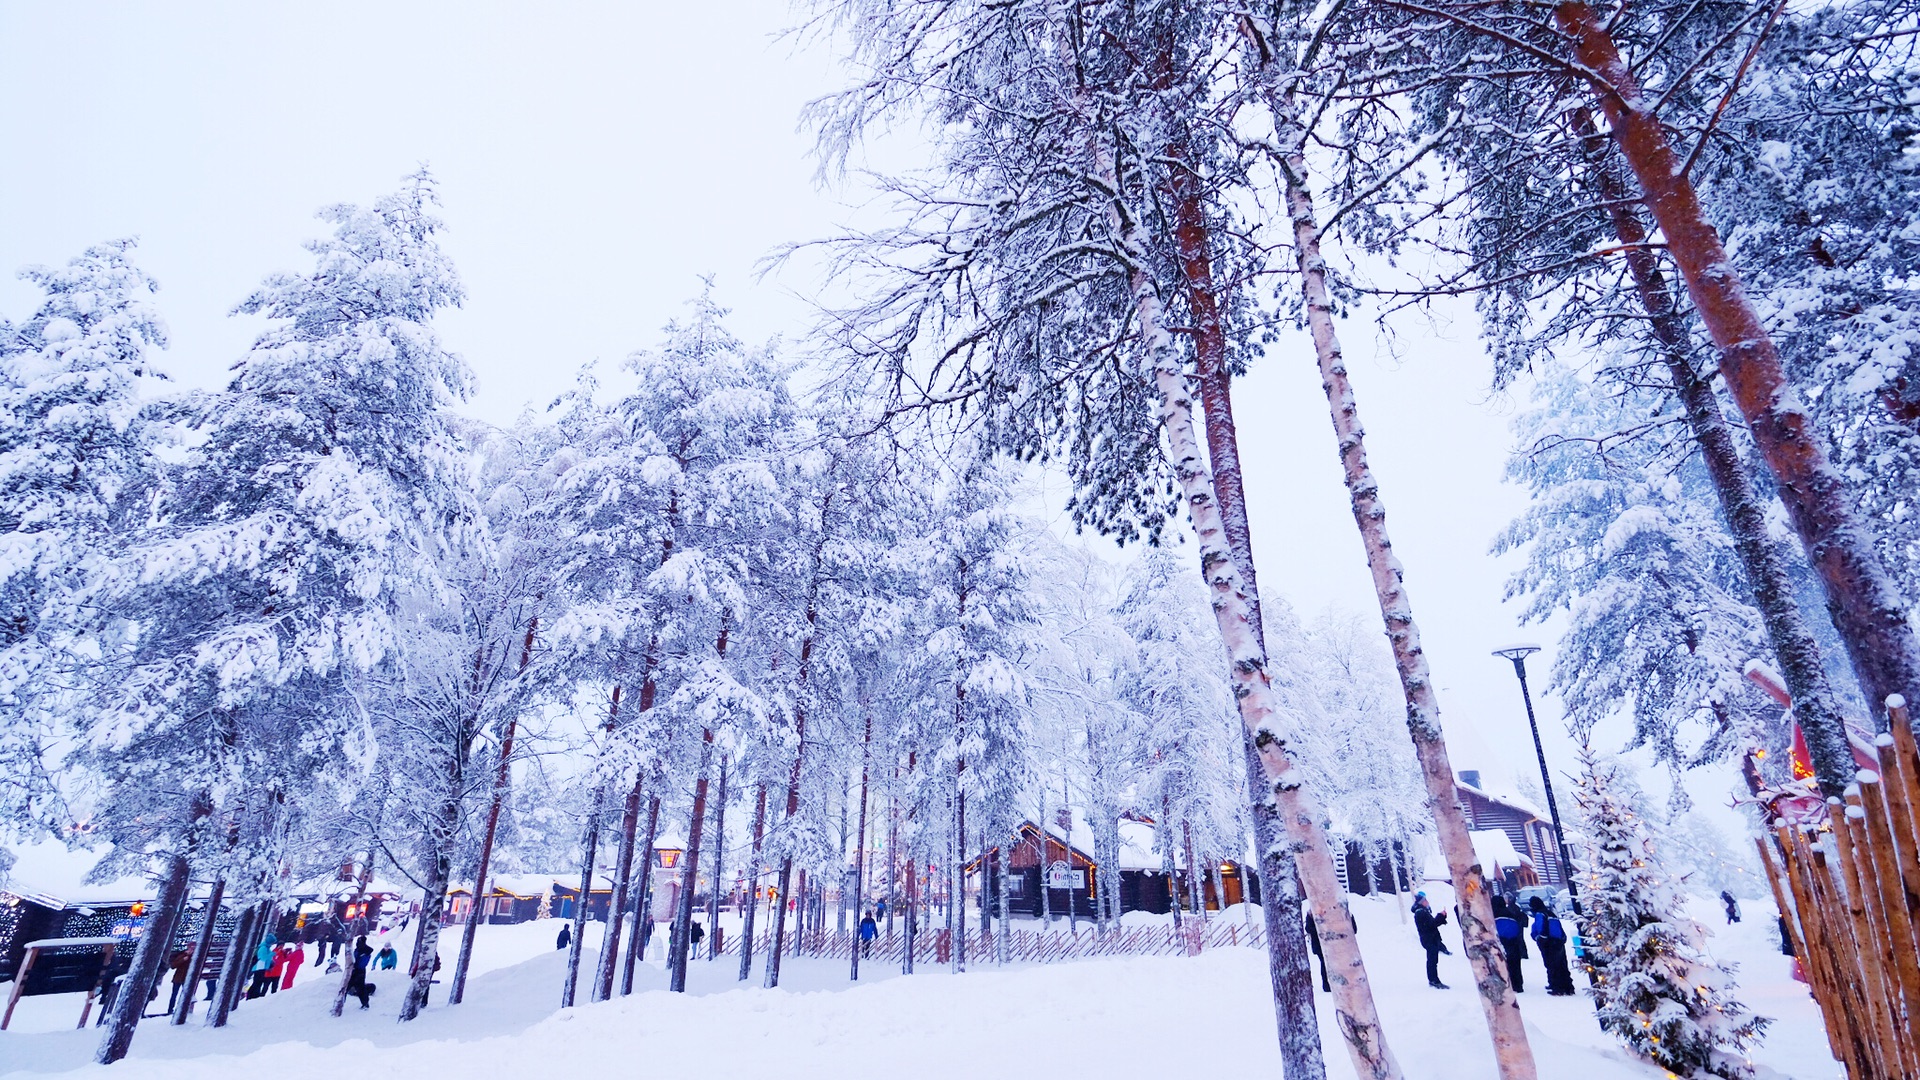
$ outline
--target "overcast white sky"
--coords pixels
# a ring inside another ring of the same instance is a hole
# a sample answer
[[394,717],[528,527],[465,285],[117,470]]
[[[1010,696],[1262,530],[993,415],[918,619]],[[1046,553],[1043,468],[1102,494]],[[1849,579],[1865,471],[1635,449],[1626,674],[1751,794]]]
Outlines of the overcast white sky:
[[[757,284],[752,267],[775,244],[823,236],[851,215],[840,194],[816,187],[798,110],[835,81],[828,55],[773,39],[794,17],[784,0],[588,3],[80,4],[0,2],[0,268],[59,261],[104,238],[136,234],[174,336],[163,363],[184,383],[216,385],[259,326],[225,314],[267,271],[304,268],[317,206],[374,199],[423,161],[441,180],[449,249],[469,290],[468,306],[441,319],[440,332],[481,377],[473,413],[504,423],[529,402],[545,403],[580,363],[646,346],[709,272],[746,339],[803,332],[814,283],[802,269]],[[1486,366],[1464,306],[1454,327],[1406,324],[1397,360],[1378,347],[1370,323],[1350,322],[1343,331],[1395,542],[1439,685],[1457,768],[1481,768],[1498,783],[1534,766],[1511,666],[1488,651],[1517,638],[1551,639],[1551,632],[1519,629],[1500,595],[1507,566],[1486,555],[1487,542],[1524,501],[1500,480],[1512,403],[1486,400]],[[1331,605],[1377,617],[1310,351],[1303,336],[1277,345],[1236,392],[1262,589],[1283,593],[1307,619]],[[1537,699],[1557,774],[1572,766],[1556,703]],[[0,313],[23,316],[36,294],[10,277],[0,280]],[[1532,661],[1538,688],[1552,651]]]

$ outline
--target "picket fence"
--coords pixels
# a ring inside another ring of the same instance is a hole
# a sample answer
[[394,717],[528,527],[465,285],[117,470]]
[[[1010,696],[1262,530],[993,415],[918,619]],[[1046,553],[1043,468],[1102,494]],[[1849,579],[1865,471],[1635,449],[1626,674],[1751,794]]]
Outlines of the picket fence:
[[[1264,949],[1266,945],[1264,926],[1217,918],[1204,924],[1190,918],[1177,930],[1170,925],[1124,928],[1068,930],[1012,930],[1007,933],[1009,962],[1046,963],[1105,956],[1196,955],[1208,948],[1247,946]],[[789,934],[785,946],[787,955],[829,959],[848,959],[857,942],[854,931],[823,930]],[[950,930],[924,930],[915,938],[914,963],[949,963],[955,938]],[[965,955],[969,963],[994,963],[998,957],[997,931],[974,928],[965,932]],[[898,931],[877,937],[862,958],[863,962],[899,963],[904,959],[905,935]],[[756,934],[756,955],[764,956],[771,947],[771,932]],[[738,955],[738,938],[723,942],[722,955]]]

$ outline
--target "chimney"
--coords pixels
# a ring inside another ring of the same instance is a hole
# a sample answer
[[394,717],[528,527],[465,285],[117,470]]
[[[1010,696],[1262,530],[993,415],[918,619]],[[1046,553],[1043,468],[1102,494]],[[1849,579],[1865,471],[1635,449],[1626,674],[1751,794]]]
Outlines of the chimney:
[[1477,770],[1460,770],[1459,775],[1460,781],[1467,786],[1477,789],[1481,789],[1481,773]]

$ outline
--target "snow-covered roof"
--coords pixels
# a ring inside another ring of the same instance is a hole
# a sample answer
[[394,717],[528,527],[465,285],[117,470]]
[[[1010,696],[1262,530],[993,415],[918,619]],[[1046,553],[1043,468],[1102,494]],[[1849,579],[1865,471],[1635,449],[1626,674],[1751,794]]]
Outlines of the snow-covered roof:
[[56,908],[76,905],[121,903],[152,899],[158,891],[145,876],[127,876],[92,885],[85,880],[89,872],[113,850],[109,844],[96,849],[70,849],[58,841],[44,840],[9,846],[15,860],[0,888],[43,905]]
[[1474,830],[1470,833],[1476,856],[1483,866],[1491,866],[1501,869],[1514,869],[1532,865],[1531,859],[1517,851],[1507,833],[1500,829]]
[[[1157,852],[1155,827],[1145,822],[1124,818],[1118,822],[1120,846],[1117,858],[1119,870],[1159,870],[1162,862]],[[1054,841],[1064,843],[1092,861],[1094,848],[1093,831],[1082,809],[1076,807],[1071,811],[1069,834],[1065,836],[1057,823],[1049,823],[1045,830]],[[1042,827],[1036,822],[1028,822],[1036,827]]]
[[1535,805],[1523,797],[1509,792],[1497,792],[1482,786],[1470,784],[1462,780],[1456,780],[1457,787],[1480,796],[1491,801],[1517,809],[1535,818],[1544,818],[1543,812]]

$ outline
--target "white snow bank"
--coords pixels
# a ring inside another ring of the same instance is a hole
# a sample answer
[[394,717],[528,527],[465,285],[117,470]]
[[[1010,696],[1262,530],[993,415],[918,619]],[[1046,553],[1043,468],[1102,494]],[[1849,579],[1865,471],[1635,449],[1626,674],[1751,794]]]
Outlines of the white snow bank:
[[55,907],[76,904],[123,902],[154,898],[155,887],[143,876],[124,877],[98,884],[87,883],[84,878],[112,849],[109,844],[97,849],[70,849],[58,841],[44,840],[31,843],[8,845],[16,859],[0,888]]

